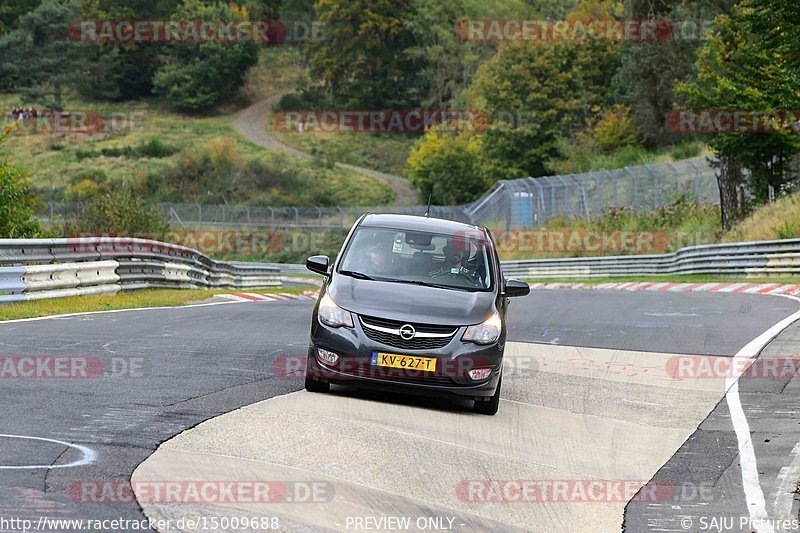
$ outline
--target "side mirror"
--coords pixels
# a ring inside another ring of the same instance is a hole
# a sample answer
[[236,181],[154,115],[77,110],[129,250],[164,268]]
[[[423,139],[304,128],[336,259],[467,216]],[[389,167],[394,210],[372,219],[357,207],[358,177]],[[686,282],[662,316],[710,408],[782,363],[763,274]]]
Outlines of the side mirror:
[[324,276],[328,276],[329,264],[329,257],[322,255],[318,255],[309,257],[306,262],[306,268],[313,272]]
[[510,297],[515,297],[528,295],[530,293],[530,289],[529,285],[525,282],[515,279],[507,279],[505,283],[505,296]]

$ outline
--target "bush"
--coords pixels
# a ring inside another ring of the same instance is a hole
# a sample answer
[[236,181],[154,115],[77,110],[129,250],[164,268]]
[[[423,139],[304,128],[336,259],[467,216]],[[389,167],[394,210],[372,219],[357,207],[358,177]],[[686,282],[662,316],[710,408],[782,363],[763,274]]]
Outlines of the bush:
[[31,195],[27,188],[26,177],[21,169],[11,164],[6,158],[1,158],[0,163],[0,238],[32,238],[41,235],[41,229],[35,216],[36,198]]
[[[0,157],[0,238],[33,238],[41,235],[41,228],[35,216],[35,210],[39,203],[39,198],[30,192],[27,185],[27,177],[22,169],[11,164],[7,157]],[[0,144],[5,141],[14,126],[13,123],[0,133]]]
[[168,157],[177,152],[177,149],[164,143],[159,138],[151,138],[147,142],[143,142],[136,146],[108,147],[101,148],[99,152],[93,149],[84,150],[79,148],[75,153],[77,160],[81,161],[88,158],[94,158],[102,156],[107,157],[149,158],[161,158]]
[[104,171],[90,168],[79,172],[71,178],[69,185],[65,188],[64,197],[67,202],[82,202],[111,189],[108,183],[108,179]]
[[630,110],[626,107],[617,105],[606,111],[600,118],[593,128],[593,135],[598,147],[606,153],[612,152],[619,149],[637,145],[638,131],[630,117]]
[[236,204],[288,206],[382,205],[392,200],[393,191],[390,187],[373,178],[366,177],[358,173],[320,167],[309,168],[298,164],[290,158],[281,154],[265,154],[257,158],[245,159],[238,150],[234,141],[228,138],[212,140],[207,146],[183,150],[169,167],[149,177],[150,184],[160,184],[157,189],[149,188],[153,193],[152,200],[172,202],[191,202],[213,204]]
[[673,160],[683,160],[698,157],[702,151],[703,147],[702,143],[694,141],[688,141],[676,145],[670,149],[669,154]]
[[[602,215],[589,221],[585,219],[571,219],[559,216],[548,219],[545,223],[545,230],[584,230],[592,232],[614,232],[618,231],[651,233],[652,241],[660,243],[657,252],[665,251],[670,252],[683,247],[716,242],[720,236],[721,228],[718,206],[708,205],[697,205],[687,201],[682,197],[676,197],[673,201],[650,212],[638,213],[629,208],[623,207],[607,209]],[[569,255],[577,256],[596,255],[604,253],[600,250],[575,249],[569,251]],[[512,257],[504,257],[504,259],[523,259],[524,255],[517,254]],[[613,248],[605,253],[625,253]],[[553,254],[539,254],[552,257]],[[568,255],[563,253],[555,255]]]
[[416,144],[409,156],[407,164],[407,173],[409,181],[419,189],[421,200],[426,202],[430,194],[434,204],[454,205],[471,201],[481,196],[495,181],[487,169],[487,165],[483,161],[481,136],[467,133],[452,135],[438,131],[433,127]]
[[141,143],[137,149],[137,153],[139,157],[164,158],[172,155],[177,152],[177,149],[164,143],[158,138],[150,138],[147,142]]
[[[206,43],[183,43],[175,44],[167,48],[163,55],[163,63],[154,76],[154,90],[165,97],[176,108],[191,110],[202,110],[207,109],[229,98],[243,85],[245,75],[249,69],[257,63],[259,49],[257,43],[204,42]],[[234,10],[221,2],[214,2],[207,5],[199,0],[186,0],[173,16],[173,20],[198,20],[233,21],[247,19],[247,10]]]
[[131,235],[138,233],[158,233],[166,231],[169,227],[168,222],[158,208],[143,198],[122,187],[118,187],[113,190],[95,193],[85,199],[84,208],[73,219],[65,221],[64,228],[64,233],[70,235],[87,233],[96,234]]

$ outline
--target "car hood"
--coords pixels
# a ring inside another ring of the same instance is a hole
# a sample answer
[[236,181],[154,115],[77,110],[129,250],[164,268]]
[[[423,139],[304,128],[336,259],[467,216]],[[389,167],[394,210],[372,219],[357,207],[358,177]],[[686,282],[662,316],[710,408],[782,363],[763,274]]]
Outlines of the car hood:
[[490,316],[494,308],[495,292],[475,292],[427,287],[417,285],[356,279],[345,275],[336,275],[326,290],[338,306],[354,313],[391,319],[420,323],[448,325],[468,325],[481,323]]

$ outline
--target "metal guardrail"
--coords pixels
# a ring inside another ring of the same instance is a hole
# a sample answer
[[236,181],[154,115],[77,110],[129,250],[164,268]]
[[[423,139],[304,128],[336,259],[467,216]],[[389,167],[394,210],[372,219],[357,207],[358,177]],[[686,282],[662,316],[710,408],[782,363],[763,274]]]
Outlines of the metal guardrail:
[[[501,267],[505,276],[536,279],[557,278],[593,278],[635,276],[658,276],[674,274],[711,274],[748,277],[800,275],[800,239],[688,246],[670,254],[639,255],[502,261]],[[309,274],[304,265],[292,264],[274,264],[283,275]]]
[[0,302],[13,302],[89,294],[103,294],[154,287],[173,288],[246,288],[280,286],[280,269],[270,265],[216,261],[191,248],[146,239],[93,237],[89,238],[44,239],[0,239],[0,266],[0,287]]
[[506,261],[502,263],[503,272],[510,276],[540,279],[551,278],[593,278],[631,276],[656,276],[676,274],[714,274],[730,276],[755,277],[795,275],[800,274],[800,238],[783,240],[702,245],[683,248],[671,254],[572,258],[558,259]]

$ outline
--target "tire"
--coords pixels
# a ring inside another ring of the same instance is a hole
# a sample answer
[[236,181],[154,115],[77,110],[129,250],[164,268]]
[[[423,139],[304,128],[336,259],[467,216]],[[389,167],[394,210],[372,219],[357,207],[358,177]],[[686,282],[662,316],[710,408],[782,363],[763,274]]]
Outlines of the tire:
[[307,375],[305,379],[305,390],[309,392],[316,393],[326,393],[330,391],[330,384],[325,382],[318,381]]
[[498,380],[498,384],[494,394],[489,400],[475,400],[473,408],[474,412],[485,415],[493,416],[498,412],[499,406],[502,377]]
[[326,393],[330,391],[330,383],[324,382],[314,379],[311,368],[310,369],[311,363],[310,357],[313,357],[313,355],[309,354],[309,358],[307,362],[306,370],[305,385],[305,390],[309,392],[316,393]]

